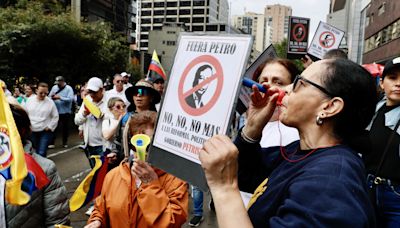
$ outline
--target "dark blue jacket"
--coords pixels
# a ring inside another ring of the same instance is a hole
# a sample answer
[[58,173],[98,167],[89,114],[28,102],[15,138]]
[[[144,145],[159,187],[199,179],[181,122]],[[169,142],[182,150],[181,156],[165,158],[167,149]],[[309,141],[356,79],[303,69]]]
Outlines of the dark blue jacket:
[[[364,167],[361,158],[347,146],[341,145],[323,149],[319,149],[303,160],[292,163],[285,160],[280,155],[279,146],[277,151],[267,153],[260,148],[259,143],[251,144],[244,141],[239,135],[235,142],[239,150],[239,188],[245,191],[252,192],[268,177],[267,188],[249,209],[248,213],[254,227],[375,227],[375,220],[372,206],[368,198]],[[299,149],[299,140],[285,147],[285,152],[289,154]],[[289,158],[294,160],[302,157],[306,154],[297,152]]]

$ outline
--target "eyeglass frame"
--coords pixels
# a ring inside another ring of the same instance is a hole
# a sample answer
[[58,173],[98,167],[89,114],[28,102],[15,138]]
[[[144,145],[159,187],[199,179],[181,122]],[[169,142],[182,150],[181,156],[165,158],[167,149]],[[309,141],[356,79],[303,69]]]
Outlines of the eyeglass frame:
[[305,78],[301,75],[297,75],[293,81],[293,89],[294,91],[297,85],[299,80],[302,80],[307,83],[313,86],[330,97],[336,97],[326,89],[323,87]]

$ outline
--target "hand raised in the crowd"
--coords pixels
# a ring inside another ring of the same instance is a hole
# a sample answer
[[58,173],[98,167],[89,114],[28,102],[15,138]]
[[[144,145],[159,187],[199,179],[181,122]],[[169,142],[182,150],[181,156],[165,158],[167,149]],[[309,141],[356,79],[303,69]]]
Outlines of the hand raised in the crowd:
[[112,153],[107,154],[107,158],[109,158],[108,162],[111,163],[115,163],[117,160],[117,154],[114,152],[110,152]]
[[84,110],[83,114],[85,117],[89,115],[90,113],[89,109],[84,105]]
[[276,106],[276,102],[279,94],[279,87],[272,87],[266,84],[262,85],[267,89],[267,93],[261,93],[255,85],[252,87],[253,91],[251,95],[251,101],[248,108],[247,113],[247,122],[245,127],[243,130],[245,134],[251,138],[256,139],[261,138],[263,128],[267,124],[274,112]]
[[97,228],[101,227],[101,222],[97,220],[94,221],[83,227],[86,228]]
[[237,178],[238,164],[237,160],[239,152],[236,146],[232,142],[230,138],[224,135],[215,135],[204,143],[202,150],[200,152],[199,157],[203,168],[205,172],[206,179],[211,190],[218,191],[223,191],[238,188]]
[[132,174],[138,177],[141,181],[141,182],[145,184],[153,181],[154,180],[158,179],[158,177],[157,175],[151,166],[146,162],[142,161],[138,159],[134,159],[134,161],[131,170]]

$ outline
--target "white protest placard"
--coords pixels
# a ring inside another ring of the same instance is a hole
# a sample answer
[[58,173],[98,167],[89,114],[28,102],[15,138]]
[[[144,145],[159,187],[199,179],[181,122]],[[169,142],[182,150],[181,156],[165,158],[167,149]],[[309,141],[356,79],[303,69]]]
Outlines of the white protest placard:
[[204,35],[181,33],[173,65],[167,83],[166,89],[159,113],[148,160],[151,164],[200,188],[206,192],[208,187],[199,159],[199,153],[205,141],[216,134],[226,134],[231,124],[232,118],[235,112],[235,107],[238,101],[239,91],[242,85],[242,77],[251,51],[252,37],[248,35]]
[[169,77],[166,91],[162,106],[160,111],[152,145],[195,163],[200,164],[198,156],[200,150],[207,139],[217,134],[225,134],[229,128],[232,114],[236,103],[244,68],[249,55],[252,38],[248,36],[195,36],[186,34],[181,35],[173,66]]
[[343,37],[344,37],[344,31],[338,29],[333,26],[323,22],[320,22],[315,33],[310,46],[307,52],[312,55],[321,59],[323,58],[324,54],[328,51],[332,49],[337,49],[339,46]]

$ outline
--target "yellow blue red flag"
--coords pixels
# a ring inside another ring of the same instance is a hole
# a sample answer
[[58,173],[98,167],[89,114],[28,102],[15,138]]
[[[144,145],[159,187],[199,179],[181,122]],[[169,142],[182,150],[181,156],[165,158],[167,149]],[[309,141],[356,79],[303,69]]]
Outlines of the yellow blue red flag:
[[165,80],[166,80],[166,75],[164,70],[159,60],[158,56],[155,49],[154,49],[152,59],[148,69],[149,71],[153,71],[157,73],[159,75]]
[[84,206],[98,196],[101,192],[103,182],[108,170],[108,160],[105,156],[93,155],[90,158],[95,160],[95,165],[93,168],[81,183],[75,191],[71,198],[69,203],[70,207],[70,211],[75,211],[79,209]]
[[9,177],[5,177],[6,181],[6,200],[9,204],[18,205],[25,205],[30,199],[29,194],[22,190],[22,185],[24,180],[28,173],[27,166],[26,166],[24,149],[9,105],[7,101],[3,90],[0,88],[0,172],[7,171],[10,175]]

